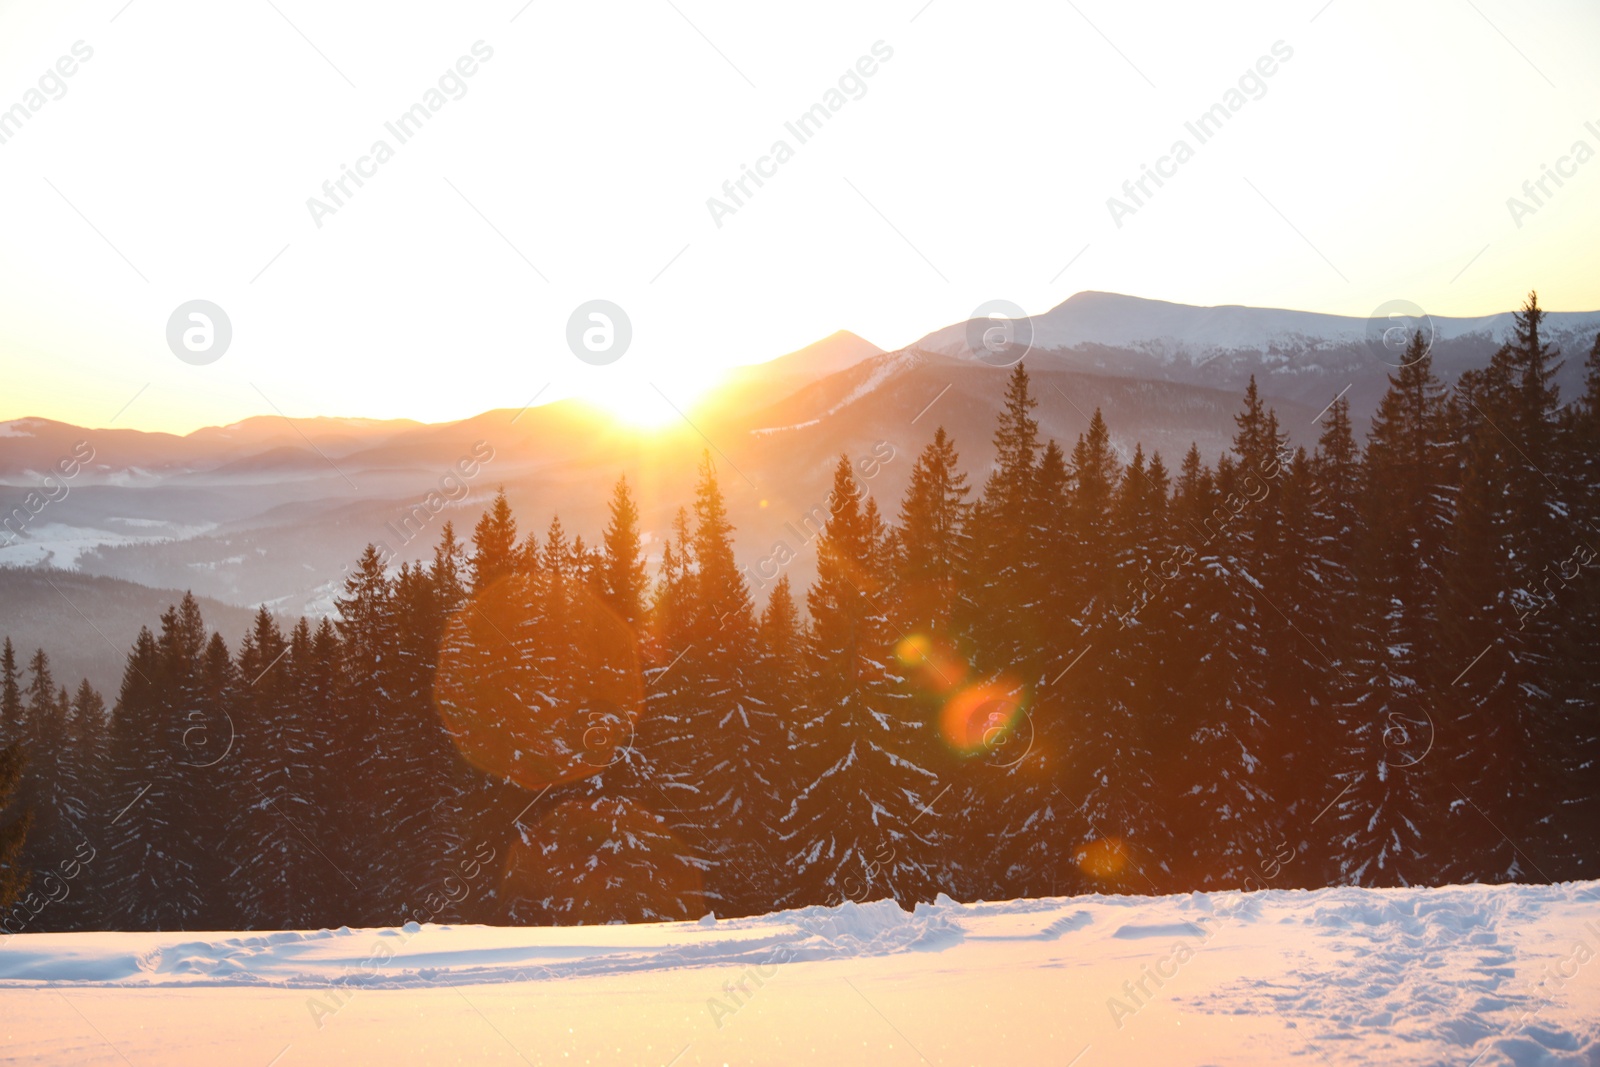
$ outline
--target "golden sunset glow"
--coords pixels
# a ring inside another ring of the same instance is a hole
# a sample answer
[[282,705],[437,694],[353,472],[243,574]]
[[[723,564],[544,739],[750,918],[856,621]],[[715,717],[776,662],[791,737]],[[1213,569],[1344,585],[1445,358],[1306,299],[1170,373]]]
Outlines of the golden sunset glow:
[[[892,33],[872,6],[832,5],[773,34],[752,14],[704,30],[742,68],[781,40],[806,62],[765,65],[758,95],[708,47],[697,77],[685,83],[679,46],[705,43],[665,4],[629,34],[601,7],[552,11],[545,33],[604,42],[621,78],[594,76],[591,49],[535,53],[523,17],[500,38],[455,8],[385,24],[393,37],[372,49],[359,5],[327,10],[318,43],[345,40],[360,94],[331,107],[328,91],[351,89],[304,40],[262,42],[254,15],[118,18],[115,41],[94,39],[73,4],[0,15],[0,52],[19,94],[80,37],[92,51],[54,99],[5,142],[0,188],[31,210],[13,213],[0,259],[0,352],[9,363],[0,421],[27,417],[181,433],[272,413],[450,421],[524,403],[585,397],[636,427],[661,426],[673,417],[650,382],[687,412],[700,373],[774,359],[844,328],[892,351],[998,297],[1038,315],[1080,290],[1120,292],[1199,305],[1241,304],[1358,316],[1401,296],[1440,316],[1504,312],[1531,285],[1552,310],[1593,307],[1600,165],[1572,163],[1592,134],[1594,8],[1524,11],[1518,42],[1543,41],[1535,60],[1563,90],[1560,98],[1480,19],[1442,19],[1425,7],[1393,6],[1377,40],[1360,17],[1325,17],[1290,28],[1278,6],[1252,1],[1225,10],[1175,6],[1132,58],[1159,94],[1069,6],[953,11]],[[999,140],[1028,131],[1034,165],[1006,176],[1003,193],[958,171],[930,171],[896,137],[943,144],[1000,120]],[[216,302],[233,320],[231,348],[205,367],[174,359],[163,333],[173,309],[198,298]],[[568,317],[595,297],[613,302],[631,318],[632,345],[613,365],[587,368],[567,350]],[[872,70],[825,131],[802,144],[785,127],[801,101],[816,101],[860,55]],[[1431,116],[1409,130],[1412,164],[1399,174],[1339,148],[1366,142],[1374,115]],[[1236,86],[1257,59],[1293,54],[1248,88],[1248,105],[1203,144],[1184,127]],[[458,55],[475,74],[451,83],[426,131],[400,142],[384,125],[430,90]],[[950,90],[944,54],[1009,56],[1005,75]],[[175,69],[197,87],[180,108],[146,108]],[[583,107],[528,112],[556,84],[585,85]],[[749,179],[778,139],[795,155],[758,187]],[[1365,54],[1383,79],[1348,79],[1330,56]],[[582,148],[582,166],[556,166],[526,140]],[[1517,131],[1501,150],[1461,159],[1487,128]],[[1157,187],[1177,139],[1195,153]],[[1100,27],[1125,47],[1137,20]],[[394,158],[364,165],[381,137]],[[175,183],[170,161],[183,157],[192,171]]]
[[670,382],[658,384],[639,378],[616,373],[582,382],[577,397],[596,410],[601,416],[638,429],[656,429],[682,421],[685,415],[703,395],[707,385],[706,376],[674,374]]

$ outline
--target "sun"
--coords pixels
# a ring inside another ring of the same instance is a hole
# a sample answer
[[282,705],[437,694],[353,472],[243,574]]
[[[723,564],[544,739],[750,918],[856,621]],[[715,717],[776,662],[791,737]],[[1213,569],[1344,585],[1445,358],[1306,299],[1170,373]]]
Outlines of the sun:
[[690,409],[703,395],[711,383],[705,374],[674,371],[659,381],[618,373],[598,375],[582,383],[576,392],[579,398],[618,422],[639,429],[656,429],[665,427],[689,417]]

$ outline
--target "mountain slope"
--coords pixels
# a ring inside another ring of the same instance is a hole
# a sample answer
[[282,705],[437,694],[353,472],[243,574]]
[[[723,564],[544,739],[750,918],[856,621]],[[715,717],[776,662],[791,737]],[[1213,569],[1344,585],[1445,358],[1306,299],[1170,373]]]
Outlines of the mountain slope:
[[[126,663],[126,655],[142,625],[157,630],[160,613],[183,597],[180,590],[153,588],[130,581],[51,569],[0,567],[0,605],[4,605],[0,636],[11,636],[23,661],[37,646],[46,649],[56,682],[75,690],[79,680],[85,678],[106,697],[108,705],[114,702]],[[208,627],[222,634],[233,648],[250,626],[253,611],[205,597],[200,604]]]

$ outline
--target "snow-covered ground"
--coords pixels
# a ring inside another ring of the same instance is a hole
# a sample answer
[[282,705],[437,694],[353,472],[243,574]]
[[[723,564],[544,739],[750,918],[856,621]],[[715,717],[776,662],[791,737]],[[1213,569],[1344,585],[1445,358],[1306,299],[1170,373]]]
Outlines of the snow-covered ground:
[[942,900],[907,913],[891,902],[806,909],[734,921],[545,929],[443,927],[252,934],[40,934],[0,941],[0,1059],[7,1063],[291,1065],[317,1063],[606,1064],[1073,1064],[1315,1064],[1600,1065],[1600,882],[1559,885],[1198,894],[1159,898],[1091,897],[961,905]]
[[64,569],[75,568],[80,557],[94,548],[141,544],[170,539],[181,540],[202,535],[216,528],[215,523],[185,524],[137,519],[113,518],[105,521],[104,526],[77,526],[44,521],[42,516],[39,521],[24,528],[22,537],[16,537],[0,529],[0,566],[29,567],[47,563]]

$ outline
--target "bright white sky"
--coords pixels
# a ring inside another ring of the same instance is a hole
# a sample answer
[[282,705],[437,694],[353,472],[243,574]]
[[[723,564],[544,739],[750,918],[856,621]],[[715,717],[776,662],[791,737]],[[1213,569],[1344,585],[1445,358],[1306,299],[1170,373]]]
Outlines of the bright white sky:
[[[650,381],[684,403],[712,369],[771,358],[843,327],[895,348],[998,297],[1036,313],[1085,288],[1203,304],[1240,303],[1366,315],[1385,300],[1407,298],[1440,315],[1510,309],[1535,285],[1551,309],[1600,309],[1600,159],[1586,162],[1518,228],[1505,201],[1583,140],[1600,151],[1600,9],[1590,0],[1299,0],[1233,4],[830,0],[790,6],[698,0],[314,4],[307,0],[0,2],[0,112],[18,102],[81,39],[94,55],[0,147],[0,194],[6,207],[0,266],[0,420],[33,415],[104,426],[137,394],[115,425],[181,431],[271,412],[449,419],[577,392],[660,404]],[[1119,230],[1105,203],[1180,136],[1280,39],[1294,57]],[[210,366],[184,364],[166,348],[165,323],[177,305],[198,297],[219,303],[233,320],[233,347]],[[619,303],[633,320],[633,347],[608,367],[583,364],[565,346],[568,315],[592,297]],[[408,144],[384,130],[481,39],[494,53]],[[881,39],[894,53],[808,144],[784,130]],[[382,137],[395,154],[318,230],[305,202]],[[795,153],[719,230],[705,202],[782,137]]]

